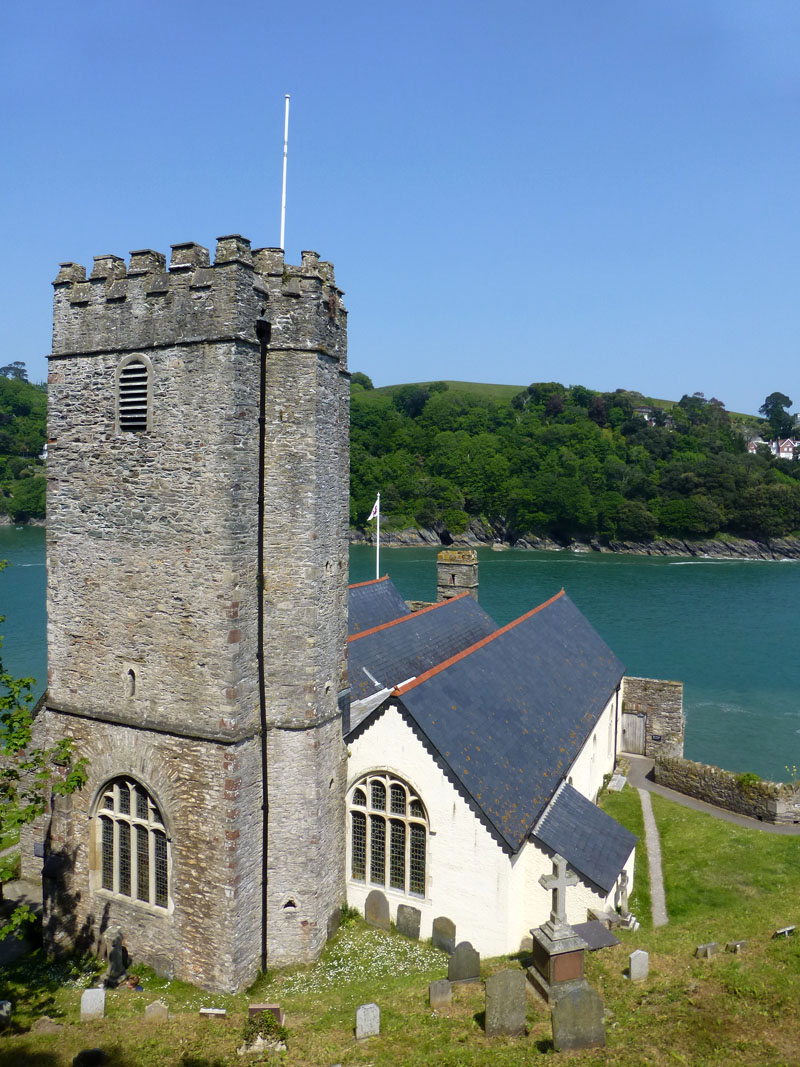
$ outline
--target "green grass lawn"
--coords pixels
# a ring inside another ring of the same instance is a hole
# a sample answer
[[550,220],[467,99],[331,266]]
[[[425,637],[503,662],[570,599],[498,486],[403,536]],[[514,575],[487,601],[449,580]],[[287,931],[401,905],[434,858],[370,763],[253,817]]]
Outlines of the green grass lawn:
[[[103,1046],[109,1053],[111,1067],[217,1067],[268,1062],[315,1067],[341,1065],[462,1067],[528,1065],[552,1056],[549,1015],[538,1002],[529,1001],[527,1037],[487,1040],[482,1029],[483,994],[480,986],[458,988],[450,1011],[436,1014],[427,1007],[427,982],[446,974],[446,958],[429,946],[369,929],[359,920],[343,929],[316,965],[263,978],[248,994],[215,995],[141,971],[144,992],[110,991],[105,1021],[79,1023],[80,991],[97,980],[93,970],[55,965],[33,956],[0,973],[0,996],[15,1001],[15,1031],[0,1038],[0,1067],[66,1067],[80,1048]],[[641,846],[631,907],[643,923],[639,932],[621,931],[622,945],[587,956],[587,977],[600,992],[608,1011],[607,1049],[560,1055],[562,1061],[579,1064],[717,1067],[724,1065],[797,1065],[800,1059],[800,939],[772,940],[773,931],[800,918],[800,839],[738,828],[653,796],[653,805],[662,840],[669,925],[653,930],[650,923],[646,864]],[[278,1001],[288,1013],[288,1051],[265,1058],[236,1056],[248,1001]],[[631,789],[603,797],[604,808],[643,838],[638,794]],[[381,1036],[357,1044],[352,1035],[357,1005],[374,999],[382,1010]],[[636,947],[650,952],[650,977],[634,986],[625,977],[628,955]],[[45,1012],[65,1024],[59,1035],[36,1035],[27,1031],[32,1019]],[[144,1007],[162,997],[175,1017],[161,1026],[144,1021]],[[721,951],[709,961],[693,958],[696,944],[717,940]],[[202,1005],[227,1008],[225,1019],[202,1019],[196,1014]],[[749,940],[741,956],[724,952],[727,940]],[[483,977],[517,960],[484,961]]]

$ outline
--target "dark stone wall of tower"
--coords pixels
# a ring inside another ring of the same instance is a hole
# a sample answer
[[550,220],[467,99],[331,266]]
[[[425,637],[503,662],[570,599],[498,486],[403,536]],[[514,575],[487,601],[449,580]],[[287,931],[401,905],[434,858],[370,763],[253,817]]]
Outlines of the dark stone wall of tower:
[[[349,393],[346,365],[346,316],[330,265],[305,252],[300,268],[285,265],[280,250],[250,250],[249,242],[235,235],[218,241],[214,265],[200,245],[175,245],[169,270],[157,252],[133,252],[129,267],[114,256],[98,257],[89,280],[76,264],[63,264],[55,284],[54,339],[50,364],[48,494],[48,695],[39,728],[53,737],[71,735],[90,760],[90,785],[43,828],[51,849],[66,858],[61,890],[75,904],[74,929],[96,938],[101,926],[122,925],[133,957],[147,960],[169,949],[177,976],[214,988],[236,988],[254,977],[260,953],[261,797],[257,639],[258,414],[260,354],[253,325],[262,312],[273,324],[267,364],[264,604],[269,806],[268,946],[271,964],[312,959],[323,945],[330,916],[344,899],[344,757],[336,698],[345,676]],[[88,833],[97,792],[119,773],[134,775],[155,797],[169,827],[172,899],[167,915],[125,902],[99,889],[96,851]],[[151,370],[150,423],[145,433],[119,431],[116,376],[128,356],[142,357]],[[46,921],[54,937],[59,926],[59,901],[53,897]]]

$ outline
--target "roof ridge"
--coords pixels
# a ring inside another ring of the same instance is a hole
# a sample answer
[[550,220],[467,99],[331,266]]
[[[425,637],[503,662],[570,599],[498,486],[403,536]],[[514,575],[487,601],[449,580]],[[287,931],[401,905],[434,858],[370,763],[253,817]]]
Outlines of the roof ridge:
[[348,589],[353,589],[385,581],[389,579],[388,573],[378,578],[358,583],[353,583],[348,585]]
[[445,605],[470,595],[469,590],[459,595],[431,605],[414,612],[409,612],[408,614],[363,631],[348,636],[347,643],[388,628],[442,607]]
[[535,608],[483,638],[477,642],[420,675],[412,681],[394,689],[392,694],[403,695],[418,685],[481,648],[547,607],[565,595],[565,591],[563,587],[559,592]]

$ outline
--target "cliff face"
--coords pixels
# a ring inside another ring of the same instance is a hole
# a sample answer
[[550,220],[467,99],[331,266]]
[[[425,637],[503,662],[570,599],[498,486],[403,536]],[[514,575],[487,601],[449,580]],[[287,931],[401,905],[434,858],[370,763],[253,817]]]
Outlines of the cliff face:
[[[387,546],[431,546],[521,548],[552,551],[565,550],[576,552],[605,552],[652,556],[669,556],[728,559],[760,559],[767,560],[800,559],[800,538],[778,538],[762,542],[744,539],[724,538],[713,540],[686,540],[675,538],[664,538],[646,542],[589,540],[560,543],[548,538],[529,534],[510,540],[507,531],[500,527],[492,528],[478,520],[472,520],[464,533],[452,534],[444,527],[410,528],[399,531],[381,531],[381,544]],[[351,543],[374,544],[375,532],[351,529],[348,534]]]

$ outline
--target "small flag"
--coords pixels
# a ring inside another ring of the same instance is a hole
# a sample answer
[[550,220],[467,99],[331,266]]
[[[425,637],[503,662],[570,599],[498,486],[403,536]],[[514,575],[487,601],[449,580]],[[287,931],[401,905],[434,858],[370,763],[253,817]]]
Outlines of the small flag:
[[379,508],[380,498],[379,495],[368,517],[367,521],[371,521],[379,515]]

